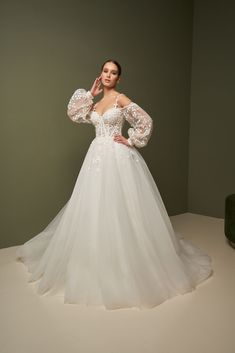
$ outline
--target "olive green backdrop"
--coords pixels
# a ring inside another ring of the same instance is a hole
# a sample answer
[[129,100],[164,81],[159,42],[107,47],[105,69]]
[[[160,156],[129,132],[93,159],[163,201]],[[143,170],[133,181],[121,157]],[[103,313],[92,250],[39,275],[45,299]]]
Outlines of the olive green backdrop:
[[[204,107],[197,108],[197,89],[196,76],[201,64],[194,44],[193,55],[196,61],[193,67],[191,122],[190,118],[190,98],[192,51],[193,1],[156,0],[146,1],[138,4],[134,1],[111,2],[106,0],[97,1],[20,1],[13,0],[9,3],[2,2],[0,14],[1,58],[1,186],[1,247],[13,246],[24,242],[43,230],[70,197],[79,171],[90,143],[95,135],[94,129],[91,125],[73,123],[66,115],[67,103],[75,89],[79,87],[89,89],[93,81],[100,71],[101,64],[108,58],[114,58],[122,63],[123,73],[119,89],[147,111],[154,119],[154,131],[148,146],[139,150],[145,159],[160,191],[169,215],[180,214],[188,211],[188,195],[190,210],[200,213],[223,216],[221,204],[214,204],[213,197],[208,202],[205,210],[203,197],[198,203],[197,192],[205,187],[203,177],[198,184],[197,171],[200,166],[200,158],[208,146],[205,140],[204,148],[197,149],[199,143],[197,136],[199,128],[199,116]],[[225,128],[215,148],[223,144],[226,137]],[[227,175],[221,170],[221,188]],[[203,39],[197,33],[195,38],[199,41]],[[207,105],[207,112],[211,113],[209,109],[211,101]],[[209,196],[218,191],[213,189]],[[128,123],[124,130],[124,135],[128,127]],[[215,117],[210,116],[211,123]],[[203,168],[209,167],[204,163]],[[189,135],[192,139],[189,144]],[[199,6],[196,10],[198,16]]]
[[235,2],[229,1],[196,0],[194,8],[194,26],[192,72],[191,109],[189,148],[189,169],[188,208],[189,212],[201,214],[220,218],[224,218],[225,198],[228,194],[235,193],[235,19]]

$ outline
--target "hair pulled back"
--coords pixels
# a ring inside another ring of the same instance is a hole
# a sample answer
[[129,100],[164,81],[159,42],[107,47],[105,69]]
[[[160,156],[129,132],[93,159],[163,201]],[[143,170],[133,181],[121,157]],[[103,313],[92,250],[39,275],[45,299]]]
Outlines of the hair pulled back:
[[120,76],[122,71],[121,65],[115,60],[111,59],[107,59],[109,60],[106,60],[103,64],[101,68],[101,72],[102,71],[105,64],[109,62],[111,62],[115,64],[117,66],[118,70],[118,76]]

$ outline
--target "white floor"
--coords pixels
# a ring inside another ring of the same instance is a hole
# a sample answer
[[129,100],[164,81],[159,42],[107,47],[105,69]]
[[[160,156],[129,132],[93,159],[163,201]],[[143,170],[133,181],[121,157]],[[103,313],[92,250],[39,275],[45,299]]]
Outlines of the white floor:
[[99,353],[235,353],[234,331],[235,327],[235,280],[234,276],[235,262],[235,251],[227,244],[224,234],[224,220],[188,213],[171,217],[173,227],[185,237],[204,250],[212,257],[214,272],[213,276],[197,287],[195,291],[173,298],[154,308],[145,310],[131,309],[106,310],[101,308],[86,307],[74,304],[63,304],[61,297],[45,296],[36,295],[34,284],[27,282],[28,274],[24,265],[14,259],[16,247],[0,249],[0,353]]

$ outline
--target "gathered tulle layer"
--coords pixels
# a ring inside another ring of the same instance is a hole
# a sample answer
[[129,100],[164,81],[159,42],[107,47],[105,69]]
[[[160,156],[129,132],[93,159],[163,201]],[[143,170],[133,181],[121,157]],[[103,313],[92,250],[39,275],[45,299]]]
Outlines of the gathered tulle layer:
[[37,290],[40,295],[45,293],[64,296],[64,302],[91,305],[101,305],[108,309],[131,307],[147,308],[157,305],[169,298],[192,290],[199,283],[207,278],[212,273],[210,257],[192,244],[175,233],[155,182],[143,158],[136,148],[131,148],[114,141],[112,137],[96,137],[91,143],[79,173],[70,199],[43,231],[17,249],[17,255],[25,264],[31,274],[29,282],[38,281]]

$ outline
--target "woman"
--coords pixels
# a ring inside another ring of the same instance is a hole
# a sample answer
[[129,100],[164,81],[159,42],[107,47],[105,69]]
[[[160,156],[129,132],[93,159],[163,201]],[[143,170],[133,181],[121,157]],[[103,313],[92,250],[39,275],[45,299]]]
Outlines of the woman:
[[[67,112],[70,119],[77,123],[88,123],[94,125],[96,134],[89,148],[80,171],[70,199],[46,228],[36,236],[17,249],[17,255],[27,266],[31,274],[29,281],[39,281],[37,289],[40,294],[51,293],[64,296],[64,302],[92,305],[101,305],[108,309],[131,307],[145,308],[155,306],[169,298],[192,290],[199,283],[207,278],[212,273],[210,257],[175,233],[161,197],[153,178],[143,158],[137,149],[146,146],[152,133],[153,121],[145,111],[123,94],[118,92],[116,88],[121,76],[121,67],[116,61],[108,60],[102,65],[101,75],[97,78],[89,91],[77,89],[70,99]],[[128,138],[122,137],[122,127],[125,120],[129,121]],[[94,97],[98,95],[103,91],[103,98],[94,105]]]

